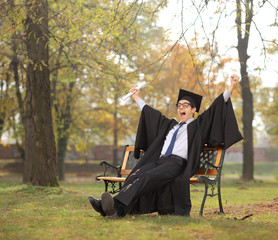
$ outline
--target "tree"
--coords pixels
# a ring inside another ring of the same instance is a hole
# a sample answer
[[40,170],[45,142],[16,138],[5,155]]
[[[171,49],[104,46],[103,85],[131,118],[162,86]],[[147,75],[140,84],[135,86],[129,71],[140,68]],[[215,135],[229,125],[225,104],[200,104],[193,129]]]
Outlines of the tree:
[[[260,108],[260,112],[262,113],[262,117],[264,125],[264,130],[268,131],[267,132],[270,137],[269,141],[269,145],[274,148],[274,149],[278,147],[278,123],[277,119],[278,105],[278,84],[276,84],[274,88],[267,87],[261,90],[259,94],[260,101],[258,104]],[[268,53],[274,55],[274,57],[277,57],[278,48],[278,44],[274,40],[269,46],[267,50]],[[277,19],[275,19],[275,21],[272,26],[273,27],[277,27]],[[265,100],[268,99],[267,101]]]
[[[4,68],[5,63],[2,61],[2,66],[4,66],[0,69],[2,70],[0,74],[0,141],[1,139],[2,134],[4,131],[4,125],[7,118],[8,100],[12,100],[6,95],[8,95],[10,74],[8,70]],[[2,60],[4,59],[0,59]]]
[[[243,103],[242,109],[243,111],[243,115],[242,119],[243,123],[243,133],[244,137],[243,146],[243,171],[242,176],[244,180],[253,180],[254,176],[254,163],[253,140],[253,128],[252,124],[254,116],[253,109],[253,96],[250,87],[249,79],[247,69],[247,61],[249,57],[247,52],[248,48],[250,34],[250,30],[252,22],[254,12],[253,11],[253,0],[247,0],[243,5],[240,0],[236,0],[236,17],[237,31],[238,45],[237,47],[240,65],[241,81],[241,88]],[[245,14],[244,21],[243,20],[243,14]]]
[[[278,118],[277,114],[278,110],[278,87],[276,84],[276,87],[272,88],[273,89],[267,88],[265,89],[263,97],[263,101],[260,102],[263,108],[262,113],[262,118],[264,122],[265,128],[267,132],[271,137],[270,146],[274,148],[277,148],[278,144]],[[266,97],[268,97],[270,101],[265,101]]]
[[[56,175],[56,160],[55,145],[52,124],[50,101],[49,69],[48,62],[49,57],[48,52],[49,37],[48,36],[48,6],[47,1],[19,1],[9,0],[1,4],[1,44],[5,51],[1,51],[2,55],[6,61],[10,62],[9,67],[6,71],[11,76],[5,87],[9,90],[9,86],[13,86],[13,91],[8,91],[17,97],[18,107],[8,118],[11,125],[8,127],[12,128],[18,145],[20,137],[16,136],[23,125],[24,129],[24,139],[20,142],[25,145],[24,149],[19,146],[24,162],[24,167],[23,182],[30,182],[34,185],[53,186],[58,186]],[[17,120],[19,113],[21,122]]]
[[[261,41],[262,50],[265,58],[266,58],[266,51],[265,42],[276,42],[276,40],[271,40],[265,39],[264,35],[258,26],[255,21],[255,16],[260,13],[260,10],[268,5],[269,9],[272,9],[277,12],[274,1],[257,1],[249,0],[243,1],[237,0],[233,2],[225,1],[199,1],[195,0],[187,5],[188,9],[186,10],[193,12],[190,16],[191,22],[187,22],[187,29],[183,26],[185,21],[182,21],[182,31],[181,35],[185,37],[183,39],[187,43],[186,36],[188,30],[192,29],[196,35],[203,36],[198,39],[202,39],[202,46],[204,41],[207,43],[210,50],[216,49],[217,34],[224,35],[220,30],[222,26],[228,29],[236,27],[237,33],[237,46],[238,60],[240,68],[241,79],[242,79],[240,83],[243,102],[242,109],[243,117],[242,115],[244,139],[243,143],[244,159],[242,178],[245,180],[252,180],[253,178],[254,165],[253,142],[253,128],[252,124],[254,116],[253,105],[253,98],[248,75],[248,67],[254,71],[263,68],[259,62],[256,66],[248,66],[248,61],[251,55],[248,54],[251,34],[255,36],[250,26],[253,25]],[[231,21],[227,20],[223,21],[223,18],[229,18],[235,13],[236,26],[232,25],[230,26],[226,24]],[[207,67],[209,67],[210,63],[215,63],[214,52],[216,51],[210,51],[212,58],[207,63]],[[187,16],[184,14],[184,3],[182,0],[182,20]],[[226,49],[233,48],[232,45],[225,45]],[[277,26],[277,24],[273,24],[273,26]],[[191,57],[195,57],[193,53]],[[193,13],[195,11],[195,16]]]
[[[71,132],[75,137],[78,131],[79,139],[83,136],[87,139],[91,137],[94,141],[99,138],[96,134],[103,136],[103,132],[108,132],[107,127],[98,121],[99,117],[88,118],[89,113],[94,109],[103,107],[103,103],[94,101],[94,107],[90,106],[83,100],[88,100],[82,95],[88,91],[88,87],[93,85],[93,89],[104,89],[107,94],[111,96],[115,104],[107,101],[107,106],[115,105],[112,116],[114,116],[114,146],[118,145],[118,133],[125,135],[125,130],[122,118],[124,114],[117,100],[121,94],[125,93],[126,87],[130,81],[135,82],[139,74],[138,70],[143,64],[148,51],[146,46],[151,44],[148,40],[147,34],[155,27],[153,20],[156,12],[164,5],[166,1],[153,1],[140,4],[136,1],[131,2],[99,1],[49,1],[49,7],[46,1],[26,1],[15,1],[11,0],[1,3],[1,15],[3,19],[1,27],[1,46],[7,46],[11,53],[4,55],[11,63],[13,77],[18,104],[21,122],[25,129],[22,143],[25,144],[26,158],[24,176],[24,182],[34,178],[29,176],[37,165],[30,160],[39,150],[33,147],[33,138],[41,136],[45,138],[41,126],[36,125],[42,120],[38,107],[40,103],[41,109],[48,112],[48,79],[51,77],[53,111],[54,115],[60,174],[60,179],[63,179],[63,164],[67,143]],[[139,33],[143,31],[142,25],[146,34],[143,42]],[[38,96],[47,98],[45,102],[39,101]],[[117,59],[120,55],[122,59],[119,66]],[[53,152],[48,150],[50,154],[48,159],[52,159]],[[96,99],[94,90],[91,94],[92,98]],[[43,87],[47,87],[45,92],[40,92]],[[93,128],[88,119],[93,119]],[[34,95],[38,89],[41,95]],[[44,127],[52,132],[51,127]],[[51,118],[46,117],[49,123]],[[93,131],[88,131],[91,126]],[[55,166],[49,168],[55,170]],[[38,79],[43,79],[39,83]]]
[[[86,150],[85,142],[88,148],[92,146],[93,142],[97,143],[101,139],[113,144],[115,164],[118,159],[118,146],[121,139],[127,132],[122,121],[124,114],[119,102],[119,97],[130,81],[134,81],[136,74],[130,74],[128,78],[125,76],[127,68],[134,69],[139,66],[138,61],[146,55],[148,42],[147,34],[154,30],[153,21],[148,19],[152,11],[146,12],[150,6],[144,4],[138,5],[136,1],[128,3],[124,2],[112,2],[108,1],[85,4],[74,1],[67,1],[60,3],[52,4],[53,13],[51,31],[53,38],[52,45],[53,46],[51,65],[52,98],[54,110],[54,123],[56,135],[59,179],[64,179],[64,157],[66,152],[68,139],[74,139],[73,143],[79,149]],[[87,115],[88,111],[97,110],[97,114],[92,113],[93,117]],[[143,25],[146,32],[145,37],[141,37]],[[58,20],[56,15],[61,15]],[[106,116],[105,120],[100,115]],[[90,104],[94,105],[93,109]]]
[[[219,63],[211,69],[212,72],[209,84],[206,79],[206,71],[203,58],[199,58],[196,54],[194,58],[194,63],[187,47],[178,43],[176,45],[167,47],[165,51],[171,51],[171,53],[161,69],[157,77],[152,84],[152,91],[147,90],[146,94],[149,102],[167,116],[175,118],[177,113],[175,104],[178,96],[178,89],[181,88],[198,93],[203,95],[203,101],[201,109],[201,112],[205,110],[220,93],[224,89],[223,82],[215,83],[218,75],[218,70],[224,67],[225,63],[229,61],[229,59],[222,59],[219,55]],[[191,54],[195,54],[192,52],[202,51],[204,55],[208,54],[208,49],[204,45],[202,50],[194,47],[194,41],[189,42]],[[160,52],[156,54],[162,55],[162,53]]]
[[26,92],[26,110],[24,122],[25,126],[25,151],[24,182],[30,182],[34,185],[49,186],[58,186],[58,183],[56,175],[56,155],[55,142],[53,130],[50,97],[49,60],[49,51],[48,12],[48,4],[47,0],[40,0],[32,1],[27,0],[26,4],[27,10],[27,17],[25,23],[27,54],[28,58]]
[[[120,101],[120,96],[125,94],[127,89],[131,87],[131,82],[137,82],[139,78],[139,73],[143,74],[145,72],[140,69],[147,65],[148,62],[155,61],[151,58],[148,59],[148,55],[152,46],[157,42],[154,39],[161,41],[158,37],[153,36],[150,42],[150,35],[155,32],[161,36],[161,31],[155,25],[155,15],[152,15],[152,19],[149,19],[153,11],[147,11],[150,5],[144,3],[139,5],[137,2],[128,3],[120,2],[117,4],[113,3],[111,9],[115,10],[109,15],[105,17],[109,19],[108,24],[106,19],[103,23],[104,27],[102,28],[105,35],[101,40],[101,44],[94,53],[99,52],[102,54],[94,54],[92,57],[94,62],[101,66],[101,72],[93,72],[92,75],[94,85],[91,94],[96,101],[96,95],[98,100],[95,109],[97,114],[106,116],[105,121],[112,131],[107,130],[106,132],[112,134],[113,154],[113,158],[114,164],[117,164],[118,158],[118,146],[121,139],[125,139],[129,129],[130,124],[127,124],[125,120],[128,115],[129,108],[121,106]],[[132,129],[134,133],[134,126]],[[111,26],[111,20],[113,23]]]

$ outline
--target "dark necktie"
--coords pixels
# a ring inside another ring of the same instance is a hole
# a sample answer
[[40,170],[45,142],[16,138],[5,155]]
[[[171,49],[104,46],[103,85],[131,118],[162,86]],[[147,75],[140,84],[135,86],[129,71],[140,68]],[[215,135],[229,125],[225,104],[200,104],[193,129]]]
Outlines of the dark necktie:
[[168,148],[165,153],[166,158],[167,157],[171,155],[173,150],[176,139],[177,134],[179,130],[183,124],[187,124],[185,122],[181,122],[180,124],[179,122],[179,126],[175,131],[173,135],[169,146],[168,147]]

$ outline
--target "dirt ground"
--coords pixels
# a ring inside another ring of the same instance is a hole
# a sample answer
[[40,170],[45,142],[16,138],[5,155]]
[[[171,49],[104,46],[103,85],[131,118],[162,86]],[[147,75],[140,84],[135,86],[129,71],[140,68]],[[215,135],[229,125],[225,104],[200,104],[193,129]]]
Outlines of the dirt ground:
[[[274,198],[272,201],[264,202],[266,203],[251,204],[239,206],[233,206],[225,207],[225,215],[227,219],[236,220],[244,220],[249,218],[253,216],[269,213],[274,215],[278,215],[278,198]],[[216,209],[215,210],[211,209],[206,216],[208,218],[212,218],[212,219],[218,216],[219,215],[219,211],[220,210]]]

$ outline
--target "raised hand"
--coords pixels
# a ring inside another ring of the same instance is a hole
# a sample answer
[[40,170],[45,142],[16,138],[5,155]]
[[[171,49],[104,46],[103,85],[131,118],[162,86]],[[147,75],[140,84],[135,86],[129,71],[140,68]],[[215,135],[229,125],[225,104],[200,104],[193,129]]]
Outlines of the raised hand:
[[239,82],[240,78],[238,75],[234,74],[230,77],[230,83],[231,83],[229,87],[228,86],[228,90],[231,94],[233,91],[236,87]]

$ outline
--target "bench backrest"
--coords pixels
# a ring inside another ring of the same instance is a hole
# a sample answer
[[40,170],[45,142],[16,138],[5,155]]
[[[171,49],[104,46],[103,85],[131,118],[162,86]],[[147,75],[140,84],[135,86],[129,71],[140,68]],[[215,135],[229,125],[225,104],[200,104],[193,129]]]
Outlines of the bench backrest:
[[221,145],[214,147],[204,147],[203,150],[200,155],[200,164],[199,168],[195,174],[195,176],[198,175],[207,175],[216,176],[220,168],[222,168],[223,163],[224,159],[225,151]]
[[132,170],[135,166],[140,160],[143,155],[143,151],[141,152],[140,157],[139,159],[135,159],[133,155],[134,151],[134,146],[126,146],[125,149],[123,156],[123,158],[121,168],[120,174],[123,175],[129,175]]
[[[200,160],[200,166],[195,175],[209,175],[216,176],[218,172],[218,168],[221,168],[222,164],[223,164],[225,151],[223,150],[222,146],[218,146],[216,147],[211,148],[207,147],[204,147],[202,153],[201,151]],[[122,175],[126,175],[130,174],[130,173],[134,167],[140,160],[143,155],[143,150],[142,152],[139,159],[135,159],[133,155],[134,150],[134,146],[126,146],[124,151],[120,174]],[[215,166],[216,168],[212,167],[211,165]]]

